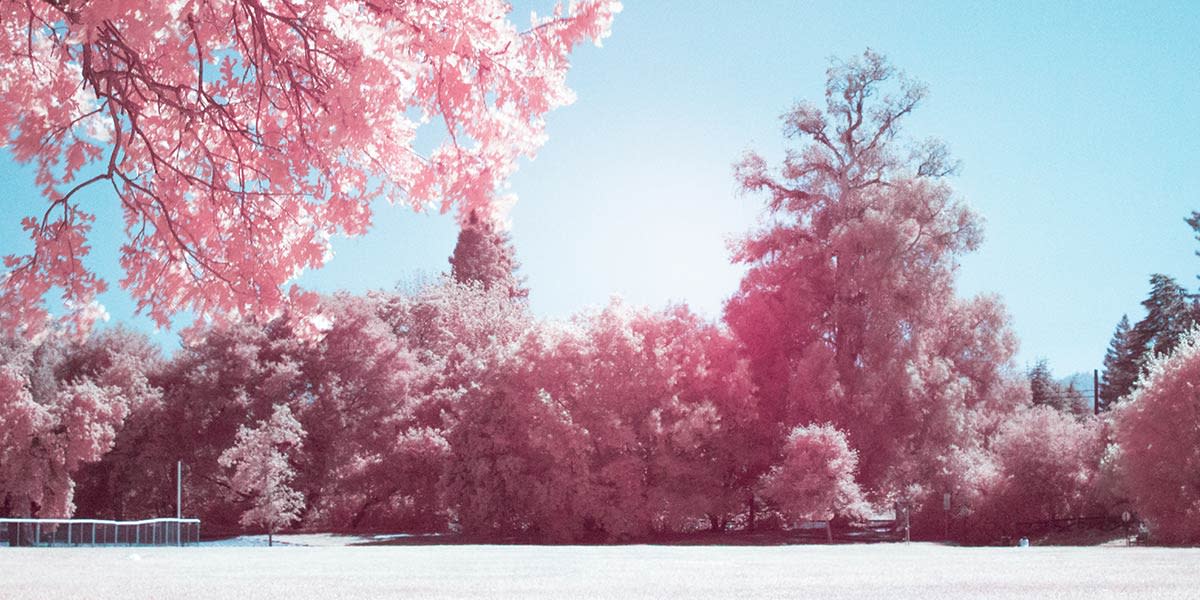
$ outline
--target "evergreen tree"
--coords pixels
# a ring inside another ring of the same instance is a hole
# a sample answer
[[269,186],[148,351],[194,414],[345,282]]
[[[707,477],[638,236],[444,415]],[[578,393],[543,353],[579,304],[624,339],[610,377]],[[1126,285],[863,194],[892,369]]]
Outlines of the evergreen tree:
[[[1190,217],[1185,218],[1185,222],[1191,227],[1196,235],[1197,241],[1200,241],[1200,211],[1193,211]],[[1200,256],[1200,250],[1195,251],[1197,256]],[[1200,274],[1196,277],[1200,280]]]
[[1029,381],[1032,403],[1040,405],[1054,405],[1057,400],[1057,387],[1054,381],[1046,359],[1039,359],[1027,374]]
[[1120,398],[1132,391],[1139,374],[1139,362],[1144,349],[1135,346],[1129,321],[1127,315],[1123,315],[1116,328],[1104,359],[1104,371],[1099,392],[1100,410],[1108,410]]
[[492,221],[478,216],[476,212],[472,211],[460,231],[453,254],[450,259],[452,279],[461,284],[477,283],[488,289],[495,285],[507,286],[511,298],[524,298],[528,296],[528,289],[524,287],[524,280],[515,274],[519,267],[509,233],[496,228]]
[[1046,359],[1039,359],[1027,374],[1029,381],[1032,402],[1036,405],[1045,405],[1062,412],[1076,414],[1085,414],[1087,410],[1087,401],[1082,394],[1075,388],[1074,384],[1064,385],[1054,379],[1052,372]]
[[[1185,219],[1186,223],[1190,226],[1195,234],[1196,240],[1200,242],[1200,211],[1193,211],[1190,217]],[[1195,296],[1193,296],[1191,310],[1192,316],[1195,321],[1200,322],[1200,303]],[[1200,257],[1200,250],[1196,250],[1195,254]],[[1200,280],[1200,274],[1196,277]]]
[[[1176,346],[1183,335],[1196,325],[1198,316],[1195,298],[1171,277],[1163,274],[1153,274],[1150,279],[1151,289],[1149,296],[1141,303],[1146,310],[1146,316],[1130,329],[1127,317],[1123,317],[1118,325],[1104,361],[1105,371],[1101,393],[1101,410],[1108,408],[1115,402],[1137,388],[1137,380],[1153,356],[1169,354]],[[1194,215],[1188,221],[1190,225],[1199,215]]]
[[1141,351],[1138,362],[1139,368],[1145,365],[1150,356],[1157,354],[1169,354],[1177,344],[1182,335],[1192,328],[1196,322],[1192,296],[1171,277],[1161,274],[1153,274],[1150,279],[1151,289],[1150,295],[1142,303],[1147,312],[1146,316],[1134,326],[1131,336],[1134,347]]

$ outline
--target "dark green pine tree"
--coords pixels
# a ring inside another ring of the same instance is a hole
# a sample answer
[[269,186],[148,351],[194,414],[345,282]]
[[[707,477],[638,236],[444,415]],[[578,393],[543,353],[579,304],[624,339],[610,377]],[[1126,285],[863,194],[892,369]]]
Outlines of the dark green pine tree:
[[1099,394],[1099,410],[1104,411],[1109,409],[1122,397],[1132,391],[1139,374],[1139,365],[1144,349],[1135,348],[1132,338],[1130,325],[1127,315],[1123,315],[1116,328],[1104,359],[1104,369]]

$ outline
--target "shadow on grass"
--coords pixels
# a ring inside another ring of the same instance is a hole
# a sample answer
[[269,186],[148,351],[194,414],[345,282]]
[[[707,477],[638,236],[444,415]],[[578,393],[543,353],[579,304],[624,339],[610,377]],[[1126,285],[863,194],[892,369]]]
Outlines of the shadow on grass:
[[[652,545],[675,546],[771,546],[821,544],[851,544],[896,542],[900,540],[855,535],[854,532],[834,532],[833,542],[828,541],[824,529],[795,531],[715,532],[675,533],[623,540],[586,539],[566,545]],[[367,541],[355,546],[472,545],[565,545],[548,543],[541,539],[514,536],[501,538],[452,534],[426,534]]]

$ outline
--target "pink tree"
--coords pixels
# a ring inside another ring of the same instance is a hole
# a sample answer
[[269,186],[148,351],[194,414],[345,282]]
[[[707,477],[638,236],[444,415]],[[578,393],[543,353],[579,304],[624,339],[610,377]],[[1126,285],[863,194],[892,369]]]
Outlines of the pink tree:
[[513,536],[558,542],[577,541],[587,534],[588,490],[587,432],[567,411],[562,400],[536,385],[535,370],[543,345],[534,331],[517,347],[496,347],[491,358],[478,357],[482,370],[476,384],[462,392],[446,434],[451,453],[443,483],[456,520],[465,533],[495,537]]
[[455,281],[465,284],[475,282],[486,287],[497,285],[505,287],[513,298],[528,297],[528,289],[524,288],[523,281],[515,274],[519,264],[516,260],[515,251],[508,232],[502,229],[500,225],[472,212],[462,225],[453,253],[449,261],[451,265],[451,276]]
[[86,463],[97,461],[112,445],[117,432],[128,410],[129,401],[117,387],[101,385],[87,377],[61,382],[54,373],[61,360],[62,346],[52,339],[36,345],[15,340],[0,347],[0,423],[5,424],[0,430],[0,492],[4,512],[14,516],[69,517],[74,513],[74,474]]
[[873,497],[902,496],[919,501],[953,482],[935,480],[960,449],[977,452],[990,426],[988,410],[1014,405],[1008,373],[1015,344],[999,302],[986,297],[964,302],[955,297],[953,285],[958,257],[979,245],[979,222],[944,180],[956,167],[940,142],[905,143],[900,127],[925,96],[925,88],[901,76],[881,55],[868,50],[862,57],[829,68],[824,109],[802,102],[783,116],[785,136],[799,142],[775,174],[758,154],[747,154],[734,171],[744,191],[765,193],[767,209],[763,225],[736,244],[734,260],[750,266],[737,293],[726,305],[725,319],[746,349],[766,418],[788,429],[811,422],[828,422],[844,432],[859,458],[859,481]]
[[[443,436],[445,453],[440,487],[450,519],[467,534],[491,537],[513,536],[553,541],[573,541],[584,535],[582,499],[586,481],[584,433],[565,410],[555,378],[547,373],[547,332],[532,318],[524,301],[506,285],[486,285],[487,281],[471,278],[461,283],[448,276],[410,296],[391,296],[383,311],[392,328],[411,350],[416,361],[431,372],[412,416],[413,422]],[[508,273],[493,271],[506,278]]]
[[865,501],[855,479],[858,455],[850,448],[844,435],[830,425],[811,425],[793,429],[784,445],[782,461],[762,477],[761,490],[762,497],[780,511],[788,522],[800,522],[832,519],[835,515],[858,514],[865,506]]
[[1132,494],[1138,512],[1152,524],[1154,537],[1166,543],[1200,543],[1200,390],[1200,336],[1194,331],[1183,338],[1171,355],[1155,359],[1139,384],[1137,391],[1125,401],[1118,404],[1113,416],[1116,443],[1118,448],[1117,465],[1127,491]]
[[184,487],[184,504],[206,522],[222,528],[237,525],[239,512],[227,500],[231,486],[217,462],[222,452],[234,445],[239,430],[270,418],[275,404],[288,403],[296,415],[306,398],[307,383],[301,378],[305,344],[297,340],[287,320],[282,317],[265,324],[224,320],[195,331],[155,379],[163,394],[161,406],[145,418],[130,423],[119,444],[138,449],[131,460],[135,463],[122,502],[126,515],[160,514],[174,505],[174,484],[160,476],[173,470],[177,460],[186,462],[188,482]]
[[253,429],[243,427],[239,430],[235,445],[221,454],[218,464],[233,470],[230,480],[231,489],[249,502],[250,506],[241,514],[240,521],[244,526],[261,526],[267,529],[269,545],[273,545],[273,532],[290,525],[298,519],[304,506],[304,495],[289,486],[295,474],[290,461],[292,455],[300,449],[304,432],[286,405],[280,404],[275,407],[269,420],[261,422]]
[[[111,188],[123,207],[128,243],[122,247],[123,285],[158,324],[185,308],[201,316],[229,313],[275,315],[285,306],[308,309],[316,300],[285,284],[304,269],[319,267],[329,259],[331,235],[360,235],[370,226],[370,202],[384,198],[420,209],[431,207],[495,217],[506,203],[494,193],[515,169],[518,156],[532,156],[545,139],[544,114],[574,99],[565,82],[569,53],[578,42],[603,39],[620,4],[614,0],[581,1],[520,31],[505,18],[510,6],[501,0],[409,2],[211,0],[91,2],[38,2],[30,0],[0,3],[0,134],[18,162],[34,162],[47,205],[43,214],[22,220],[34,248],[29,254],[4,257],[6,272],[0,280],[0,327],[37,332],[50,318],[41,299],[54,287],[60,287],[74,327],[85,331],[102,311],[95,298],[107,285],[84,264],[93,216],[78,203],[78,191],[98,184]],[[434,148],[425,156],[415,151],[417,144]]]
[[[127,413],[120,423],[115,424],[116,433],[111,446],[98,461],[84,465],[73,477],[76,483],[75,500],[78,514],[94,518],[124,518],[125,501],[129,496],[137,497],[157,490],[152,486],[145,486],[139,479],[140,456],[149,450],[146,433],[158,431],[155,420],[161,414],[162,392],[156,383],[164,362],[159,348],[144,335],[119,327],[95,332],[85,340],[66,345],[61,363],[56,368],[59,379],[65,381],[89,380],[114,391],[127,406]],[[164,490],[156,499],[157,510],[148,513],[155,516],[172,513],[174,500],[173,490]],[[135,506],[150,497],[132,502]]]
[[384,317],[388,298],[376,295],[362,297],[340,294],[322,299],[321,310],[331,323],[317,341],[304,347],[300,355],[300,372],[306,388],[296,410],[307,434],[297,485],[304,490],[309,504],[305,517],[305,526],[345,528],[373,527],[440,528],[446,522],[438,486],[446,451],[439,420],[423,412],[435,369],[421,361],[405,337],[398,334]]
[[589,518],[597,532],[614,539],[644,536],[656,531],[694,529],[702,522],[718,530],[744,506],[769,456],[764,451],[748,372],[728,334],[679,305],[660,312],[631,308],[615,301],[599,312],[579,316],[568,326],[559,326],[552,360],[540,369],[548,387],[565,400],[572,418],[589,432]]
[[1026,534],[1030,532],[1014,530],[1015,523],[1102,514],[1104,507],[1097,506],[1099,467],[1107,439],[1102,422],[1089,415],[1081,419],[1050,406],[1027,406],[1006,419],[989,443],[996,469],[991,477],[980,482],[985,491],[975,498],[961,501],[970,508],[969,518],[961,520],[962,538],[978,542],[993,542],[1003,534]]

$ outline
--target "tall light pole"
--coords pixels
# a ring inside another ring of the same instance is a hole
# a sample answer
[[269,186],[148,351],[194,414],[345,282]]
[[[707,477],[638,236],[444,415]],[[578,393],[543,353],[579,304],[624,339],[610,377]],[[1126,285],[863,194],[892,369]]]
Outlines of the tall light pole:
[[177,544],[182,547],[181,530],[182,506],[182,462],[180,459],[177,463],[177,520],[176,522]]

